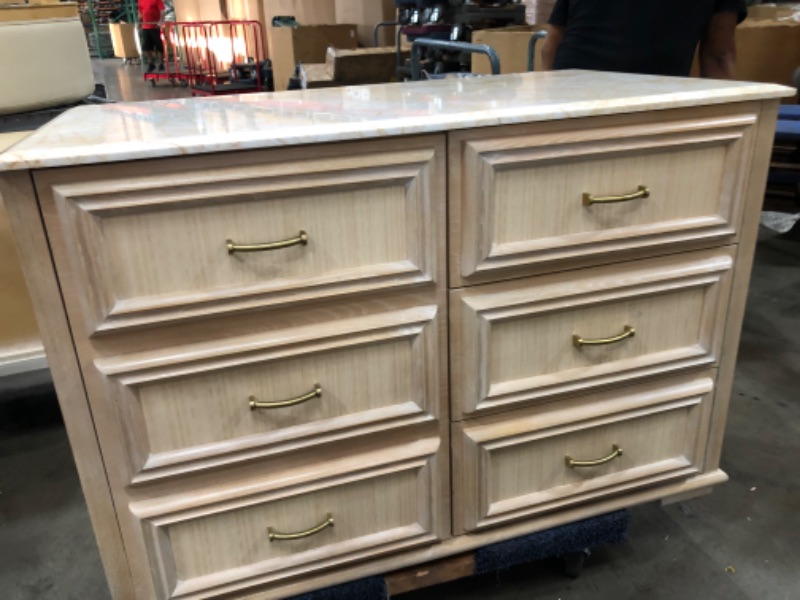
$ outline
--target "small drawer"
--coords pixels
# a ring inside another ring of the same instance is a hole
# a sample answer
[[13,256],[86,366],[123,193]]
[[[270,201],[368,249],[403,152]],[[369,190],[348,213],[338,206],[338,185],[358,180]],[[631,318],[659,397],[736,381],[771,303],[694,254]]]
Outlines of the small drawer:
[[73,309],[83,313],[89,332],[182,319],[205,315],[417,284],[438,280],[437,259],[443,247],[444,183],[440,166],[444,150],[443,137],[426,137],[387,143],[342,144],[314,149],[269,150],[222,157],[189,157],[156,163],[42,172],[35,176],[60,271],[71,286],[66,295]]
[[110,390],[128,438],[134,482],[290,451],[337,440],[439,418],[445,398],[442,394],[439,331],[436,306],[423,306],[303,327],[289,328],[190,346],[165,348],[159,351],[96,360],[95,365]]
[[453,391],[453,413],[455,419],[525,403],[541,402],[566,393],[624,382],[678,369],[713,364],[717,360],[728,303],[734,247],[663,257],[463,289],[451,293],[451,383]]
[[211,488],[131,504],[130,509],[143,528],[159,598],[205,598],[230,597],[258,591],[270,598],[269,588],[331,569],[346,569],[350,564],[438,542],[448,534],[449,498],[441,493],[448,470],[439,470],[439,453],[442,449],[439,438],[421,438],[400,447],[371,452],[364,448],[358,458],[353,457],[331,464],[319,459],[310,470],[266,473],[259,480],[248,480],[239,487]]
[[633,258],[647,252],[658,254],[660,246],[688,246],[713,240],[734,241],[739,225],[757,110],[750,108],[731,114],[727,108],[668,113],[656,121],[651,114],[498,129],[451,134],[450,145],[451,258],[451,284],[455,287],[612,261],[611,255],[619,254]]
[[456,532],[472,531],[572,505],[596,500],[639,487],[655,485],[702,472],[712,396],[714,371],[702,375],[675,379],[575,398],[562,402],[494,415],[453,425],[454,524]]

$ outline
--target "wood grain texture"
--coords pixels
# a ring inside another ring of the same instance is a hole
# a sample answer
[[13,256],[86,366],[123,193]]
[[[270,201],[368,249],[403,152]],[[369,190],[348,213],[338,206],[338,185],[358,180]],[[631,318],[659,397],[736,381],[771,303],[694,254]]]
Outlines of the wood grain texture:
[[[429,346],[435,338],[437,361],[427,360],[425,367],[431,380],[429,396],[440,418],[433,420],[429,414],[417,413],[362,428],[358,436],[342,429],[338,440],[333,434],[314,441],[312,451],[301,439],[290,451],[291,441],[278,456],[259,441],[249,449],[242,449],[223,469],[219,457],[206,457],[194,463],[165,465],[159,475],[181,475],[161,483],[162,477],[137,479],[137,465],[131,461],[130,431],[142,431],[142,422],[130,424],[111,398],[119,398],[118,385],[98,367],[136,371],[170,368],[170,363],[193,362],[199,349],[202,361],[219,361],[242,337],[266,335],[277,341],[289,331],[317,332],[321,337],[348,337],[337,323],[360,318],[365,329],[373,328],[375,314],[418,309],[435,306],[437,314],[446,314],[445,269],[445,232],[444,169],[431,169],[431,186],[439,195],[430,197],[431,210],[422,230],[431,257],[430,276],[424,282],[377,290],[360,290],[358,295],[342,292],[333,297],[310,298],[308,302],[273,307],[257,302],[177,319],[153,326],[111,328],[95,333],[78,269],[79,258],[62,260],[60,273],[71,323],[101,446],[105,449],[109,477],[133,576],[141,590],[137,598],[155,598],[169,579],[168,571],[156,569],[153,564],[168,564],[169,546],[150,543],[140,520],[128,508],[133,502],[161,498],[182,489],[196,498],[199,486],[208,484],[215,495],[221,487],[268,472],[274,474],[289,464],[296,473],[319,461],[318,457],[352,453],[356,456],[390,439],[396,444],[408,444],[407,438],[394,436],[395,430],[417,435],[420,430],[434,436],[441,448],[429,466],[437,536],[443,540],[450,532],[449,487],[449,437],[446,370],[447,318],[437,319],[424,343]],[[69,257],[69,247],[59,229],[51,238],[55,255]],[[421,322],[418,316],[396,326],[412,338]],[[413,138],[393,143],[396,147],[407,141],[411,148],[430,147],[429,138]],[[218,157],[195,157],[191,163],[196,167],[218,165]],[[330,155],[346,155],[349,144],[323,150]],[[285,341],[289,354],[299,351],[289,347],[298,342],[289,335]],[[443,135],[432,140],[443,147]],[[150,163],[156,173],[163,163]],[[61,228],[58,216],[50,222]],[[167,535],[162,532],[151,535],[159,539]],[[346,469],[358,468],[355,460]],[[166,171],[175,172],[174,164]]]
[[[698,252],[475,287],[451,292],[451,377],[453,394],[452,411],[455,419],[536,401],[540,402],[565,393],[626,382],[664,372],[714,363],[718,358],[729,291],[733,247]],[[575,348],[572,337],[603,338],[620,334],[627,325],[636,329],[636,336],[608,346]]]
[[[442,201],[444,193],[439,170],[444,159],[443,137],[425,137],[397,142],[342,144],[312,149],[276,150],[164,161],[157,166],[146,163],[38,172],[36,179],[51,237],[63,237],[64,255],[56,257],[60,270],[70,268],[81,288],[79,303],[89,332],[166,321],[266,305],[284,305],[310,299],[418,284],[435,280],[437,259],[432,213],[434,203]],[[226,239],[242,245],[292,239],[302,230],[308,234],[308,244],[266,252],[228,254]]]
[[[641,115],[577,120],[519,127],[481,129],[449,134],[449,197],[451,216],[450,283],[455,287],[613,260],[615,254],[641,256],[668,246],[686,249],[703,241],[734,241],[743,199],[741,190],[750,158],[750,139],[757,117],[756,104],[722,112],[712,109],[667,112],[656,121]],[[651,190],[648,198],[625,203],[583,206],[583,194],[616,195],[633,192],[643,185]]]
[[[32,234],[19,247],[29,250],[34,292],[61,370],[56,382],[68,405],[84,485],[115,598],[279,598],[421,563],[642,502],[699,493],[727,478],[717,467],[775,111],[771,102],[731,105],[596,118],[448,133],[448,180],[445,186],[445,135],[190,157],[36,172],[42,214],[35,207],[30,175],[3,175],[0,191],[22,190],[17,224]],[[223,239],[257,243],[289,237],[306,228],[312,243],[275,254],[227,256]],[[580,195],[624,193],[633,179],[654,191],[643,204],[582,207]],[[250,393],[267,402],[295,396],[323,384],[323,398],[277,413],[251,413],[245,403]],[[304,540],[269,543],[266,527],[291,533],[316,525],[331,511],[336,525]],[[636,336],[616,346],[574,348],[571,336],[607,337],[627,325],[636,326]],[[624,447],[621,458],[590,470],[566,470],[564,454],[583,460],[607,454],[614,443]],[[452,291],[448,310],[447,276],[455,287],[516,278],[507,282]],[[453,383],[453,406],[448,406],[448,373]]]
[[24,273],[44,345],[62,413],[101,558],[112,596],[117,599],[123,600],[136,597],[135,590],[107,478],[103,455],[97,437],[64,308],[62,297],[30,175],[26,172],[3,173],[0,177],[0,192],[14,232]]
[[[592,501],[605,495],[622,493],[633,488],[697,474],[702,471],[713,387],[713,371],[698,375],[654,382],[638,387],[623,388],[453,425],[454,472],[454,499],[454,526],[456,533],[467,532],[543,512],[557,510],[574,503]],[[569,468],[564,460],[568,456],[578,460],[593,460],[610,455],[613,445],[622,448],[622,455],[603,465],[583,468]]]
[[[258,333],[202,344],[165,347],[161,350],[96,360],[97,369],[106,377],[126,431],[135,482],[195,469],[211,467],[356,436],[369,432],[442,417],[443,410],[439,382],[441,345],[436,304],[332,322]],[[300,405],[271,409],[251,410],[248,400],[251,395],[263,402],[277,402],[304,394],[319,384],[322,395]]]
[[388,596],[393,597],[400,594],[469,577],[475,574],[475,561],[473,552],[451,557],[435,562],[425,564],[387,574],[385,580]]
[[286,598],[312,590],[329,587],[341,582],[385,573],[413,565],[419,565],[445,557],[459,554],[487,545],[510,539],[625,508],[657,500],[662,497],[689,493],[725,482],[729,478],[721,471],[716,471],[660,486],[631,491],[625,495],[603,498],[594,502],[535,517],[511,524],[467,535],[456,536],[439,544],[387,558],[362,563],[349,568],[346,574],[338,573],[311,575],[306,579],[289,583],[279,588],[255,592],[242,596],[248,600],[261,600],[269,598]]
[[732,291],[725,324],[725,332],[719,364],[719,371],[706,464],[706,468],[710,471],[719,466],[722,444],[733,385],[738,351],[757,239],[761,213],[779,105],[778,101],[764,101],[761,106],[758,130],[753,140],[753,163],[748,171],[743,193],[747,203],[741,215],[740,235],[733,275]]
[[[163,586],[157,597],[184,598],[214,595],[223,588],[242,590],[257,584],[270,584],[374,556],[433,543],[441,539],[440,506],[445,500],[434,490],[434,455],[441,447],[437,437],[423,437],[414,444],[377,450],[366,447],[360,455],[327,461],[322,460],[299,471],[263,472],[244,484],[238,480],[229,489],[222,485],[141,501],[131,505],[132,512],[140,518],[150,546],[150,555],[161,560],[155,567]],[[320,523],[330,512],[335,524],[305,539],[269,542],[267,528],[281,532],[300,532]]]

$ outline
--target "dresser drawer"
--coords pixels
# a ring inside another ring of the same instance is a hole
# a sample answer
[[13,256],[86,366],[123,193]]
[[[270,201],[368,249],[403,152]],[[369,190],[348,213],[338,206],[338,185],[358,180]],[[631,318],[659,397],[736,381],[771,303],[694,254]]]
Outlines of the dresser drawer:
[[255,152],[229,156],[174,159],[162,163],[83,168],[37,174],[36,181],[60,271],[69,275],[68,302],[83,314],[89,332],[326,297],[429,282],[437,279],[437,246],[443,238],[444,181],[439,169],[444,150],[443,137],[424,137],[384,143],[342,144],[318,148]]
[[733,248],[717,249],[493,284],[451,292],[451,383],[453,391],[453,415],[457,418],[528,402],[541,402],[569,392],[628,381],[662,372],[714,363],[718,357],[730,288]]
[[436,306],[424,306],[267,332],[187,346],[165,348],[159,351],[96,360],[96,365],[116,405],[128,439],[134,482],[284,452],[439,418],[442,402],[439,330]]
[[578,503],[595,501],[603,497],[692,475],[702,471],[711,405],[714,371],[698,376],[668,380],[638,387],[624,388],[553,404],[504,413],[454,425],[453,440],[454,517],[456,532],[471,531]]
[[724,109],[724,115],[709,109],[668,114],[655,121],[651,115],[622,117],[452,134],[450,146],[451,231],[451,283],[455,286],[557,270],[561,268],[609,262],[613,253],[631,257],[669,245],[687,245],[710,240],[735,239],[740,218],[757,111],[744,109],[736,114]]
[[[450,513],[446,496],[440,496],[440,481],[448,480],[446,469],[440,472],[435,453],[440,447],[438,439],[422,438],[401,447],[374,452],[366,451],[344,463],[326,464],[321,456],[310,471],[291,473],[265,473],[260,480],[248,480],[239,488],[204,489],[195,494],[172,496],[131,504],[131,510],[141,524],[161,598],[216,598],[245,592],[256,586],[278,585],[325,570],[347,568],[347,564],[441,541],[450,524],[440,516]],[[293,481],[289,487],[276,487],[274,481],[282,479]]]

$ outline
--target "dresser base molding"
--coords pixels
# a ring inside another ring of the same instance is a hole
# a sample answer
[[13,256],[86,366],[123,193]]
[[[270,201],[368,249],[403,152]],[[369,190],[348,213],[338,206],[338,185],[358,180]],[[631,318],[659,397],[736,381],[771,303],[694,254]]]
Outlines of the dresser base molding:
[[[461,554],[488,545],[618,510],[677,496],[699,495],[709,491],[715,486],[728,480],[728,476],[721,470],[715,470],[683,481],[599,501],[518,523],[478,533],[458,536],[427,548],[350,567],[346,571],[303,578],[295,583],[245,596],[249,600],[260,600],[288,598],[311,591],[370,576],[385,574],[397,570]],[[180,598],[200,598],[204,596],[184,596]],[[219,594],[225,590],[218,589]]]

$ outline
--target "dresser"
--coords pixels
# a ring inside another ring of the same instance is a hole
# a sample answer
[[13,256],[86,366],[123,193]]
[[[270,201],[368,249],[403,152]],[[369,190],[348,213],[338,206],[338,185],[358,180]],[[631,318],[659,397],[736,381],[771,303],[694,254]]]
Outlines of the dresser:
[[725,480],[719,461],[778,102],[794,90],[772,85],[569,71],[208,99],[84,107],[72,110],[0,156],[0,192],[10,214],[112,595],[119,599],[280,598],[441,558],[620,508],[699,495]]

